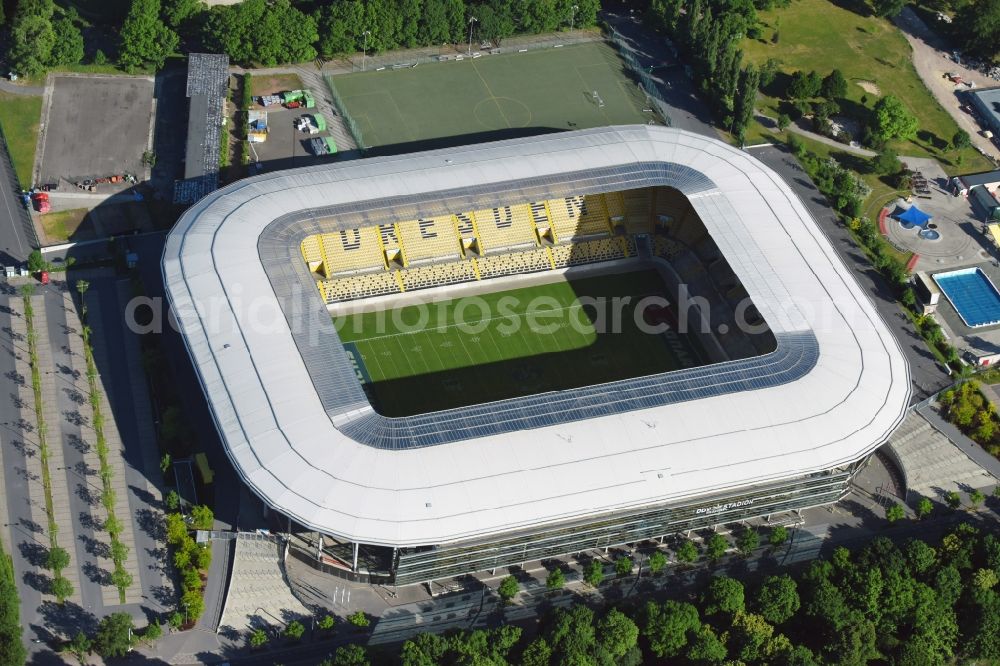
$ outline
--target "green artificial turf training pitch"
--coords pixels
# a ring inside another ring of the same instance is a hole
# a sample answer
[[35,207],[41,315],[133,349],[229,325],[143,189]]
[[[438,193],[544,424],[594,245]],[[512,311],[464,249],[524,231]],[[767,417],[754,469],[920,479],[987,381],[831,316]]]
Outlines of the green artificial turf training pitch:
[[[422,65],[412,68],[327,77],[361,131],[364,143],[377,154],[397,153],[454,145],[463,145],[546,132],[621,124],[644,123],[654,118],[652,113],[643,111],[648,105],[643,94],[629,78],[617,53],[605,43],[596,42],[558,48]],[[604,104],[602,108],[592,99],[595,90]]]
[[[395,310],[349,315],[335,320],[346,350],[353,357],[376,409],[386,416],[404,416],[555,390],[562,390],[699,365],[698,354],[688,339],[672,332],[648,333],[635,323],[635,305],[645,296],[663,296],[664,288],[656,272],[644,271],[553,283],[427,304],[407,306]],[[613,310],[610,302],[613,297],[632,297],[622,309],[620,328],[595,319],[596,309],[577,302],[584,297],[605,298],[607,305],[601,308],[610,322]]]

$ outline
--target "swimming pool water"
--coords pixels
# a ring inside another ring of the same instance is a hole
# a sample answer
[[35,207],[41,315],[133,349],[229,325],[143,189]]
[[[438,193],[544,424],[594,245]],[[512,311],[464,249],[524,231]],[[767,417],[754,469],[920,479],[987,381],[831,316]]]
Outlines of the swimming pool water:
[[967,326],[974,328],[1000,323],[1000,293],[986,274],[980,268],[969,268],[932,275],[935,281]]

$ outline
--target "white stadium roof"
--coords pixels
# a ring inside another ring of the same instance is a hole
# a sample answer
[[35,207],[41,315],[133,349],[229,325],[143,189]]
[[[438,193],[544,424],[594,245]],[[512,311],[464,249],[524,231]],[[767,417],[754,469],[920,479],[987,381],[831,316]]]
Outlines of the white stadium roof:
[[[801,202],[778,175],[742,151],[706,137],[668,128],[632,126],[570,132],[386,158],[353,161],[267,174],[239,181],[206,197],[186,212],[168,237],[162,264],[167,293],[227,452],[239,474],[269,505],[308,527],[354,541],[395,546],[445,543],[539,524],[684,499],[714,491],[795,476],[852,462],[882,444],[901,419],[909,398],[910,376],[899,346]],[[399,419],[382,418],[367,402],[302,259],[299,244],[306,235],[383,221],[482,208],[550,197],[659,185],[674,186],[686,195],[776,337],[778,350],[768,355],[650,377]]]

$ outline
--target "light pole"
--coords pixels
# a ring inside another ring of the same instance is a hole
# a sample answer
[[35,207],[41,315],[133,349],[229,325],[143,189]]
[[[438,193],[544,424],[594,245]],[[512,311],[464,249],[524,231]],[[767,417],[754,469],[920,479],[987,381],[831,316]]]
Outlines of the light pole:
[[578,9],[579,9],[578,5],[573,5],[571,8],[571,32],[574,28],[575,20],[575,14]]
[[471,16],[469,20],[469,27],[470,25],[469,34],[469,44],[468,55],[470,56],[472,55],[471,48],[472,40],[473,24],[479,20],[475,17]]
[[365,71],[366,65],[366,60],[367,44],[368,38],[371,33],[368,29],[363,32],[364,37],[363,58],[362,63],[363,67],[363,71]]

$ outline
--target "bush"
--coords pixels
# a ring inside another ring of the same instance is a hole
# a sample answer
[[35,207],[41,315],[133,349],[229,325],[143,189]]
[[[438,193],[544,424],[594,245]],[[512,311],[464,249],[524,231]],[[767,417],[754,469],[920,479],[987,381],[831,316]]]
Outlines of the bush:
[[931,514],[933,510],[933,505],[930,499],[926,497],[922,497],[918,502],[915,509],[915,513],[919,519],[925,518]]
[[70,565],[70,558],[69,554],[64,548],[57,546],[52,546],[48,552],[46,560],[46,568],[54,572],[58,572]]
[[769,544],[773,547],[779,547],[787,541],[788,537],[788,531],[786,527],[782,525],[778,525],[771,529],[768,539]]
[[602,563],[598,560],[594,559],[587,566],[584,572],[584,581],[588,584],[595,588],[599,586],[603,580],[604,576],[604,571]]
[[950,491],[945,495],[945,500],[948,506],[953,509],[958,509],[961,505],[961,498],[958,492],[954,491]]
[[737,546],[741,554],[745,557],[749,557],[759,545],[760,540],[758,532],[752,528],[748,528],[741,533],[737,541]]
[[268,635],[263,629],[257,628],[250,633],[248,640],[251,647],[256,648],[262,647],[264,645],[268,642]]
[[192,527],[198,530],[211,530],[214,525],[214,515],[212,511],[209,507],[202,505],[197,505],[192,507],[191,511]]
[[648,562],[649,570],[653,575],[657,575],[660,571],[664,569],[667,563],[667,558],[661,551],[657,550],[650,555]]
[[620,577],[629,575],[631,572],[633,567],[633,563],[632,559],[626,556],[621,556],[615,560],[615,573]]
[[347,617],[347,621],[353,626],[359,628],[367,628],[370,624],[370,618],[362,611],[357,611]]
[[59,603],[63,603],[65,599],[72,595],[74,591],[72,584],[65,578],[58,574],[51,582],[50,587],[50,593],[58,599]]
[[305,627],[299,620],[294,620],[286,626],[284,633],[285,636],[294,640],[298,640],[301,639],[305,632]]
[[705,543],[706,552],[706,556],[709,561],[713,563],[722,557],[727,551],[729,544],[725,537],[720,534],[714,532]]
[[897,503],[893,503],[887,507],[885,512],[887,521],[892,524],[905,517],[905,513],[903,507]]

